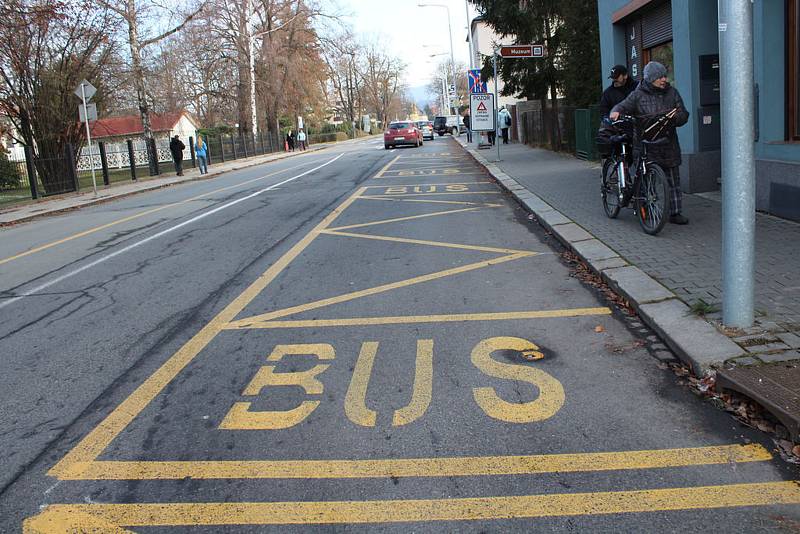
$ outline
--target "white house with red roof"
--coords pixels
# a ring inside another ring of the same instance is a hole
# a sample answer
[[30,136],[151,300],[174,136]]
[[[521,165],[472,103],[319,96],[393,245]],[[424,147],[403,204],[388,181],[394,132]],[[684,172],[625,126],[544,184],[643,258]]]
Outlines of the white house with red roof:
[[[92,140],[108,143],[124,142],[128,139],[141,138],[144,133],[141,116],[137,114],[125,116],[99,119],[90,123],[90,128]],[[194,137],[196,131],[200,126],[196,120],[186,110],[161,114],[150,113],[151,128],[156,139],[161,140],[168,139],[177,134],[186,144],[189,136]]]

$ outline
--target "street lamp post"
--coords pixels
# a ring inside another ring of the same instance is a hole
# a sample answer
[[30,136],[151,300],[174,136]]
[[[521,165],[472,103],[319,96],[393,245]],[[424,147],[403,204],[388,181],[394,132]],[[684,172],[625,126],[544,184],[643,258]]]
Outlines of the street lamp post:
[[[447,108],[449,111],[449,107],[447,104],[447,90],[446,86],[448,82],[447,77],[447,72],[442,79],[442,111]],[[445,53],[430,54],[429,57],[432,58],[443,55],[446,55],[446,51]],[[422,46],[425,47],[425,45]]]
[[[447,13],[448,28],[449,32],[450,42],[450,77],[455,85],[454,66],[454,59],[452,31],[450,19],[450,14],[448,6],[443,4],[427,4],[419,3],[418,6],[421,7],[438,7],[446,9]],[[452,109],[452,106],[448,106],[448,109]]]

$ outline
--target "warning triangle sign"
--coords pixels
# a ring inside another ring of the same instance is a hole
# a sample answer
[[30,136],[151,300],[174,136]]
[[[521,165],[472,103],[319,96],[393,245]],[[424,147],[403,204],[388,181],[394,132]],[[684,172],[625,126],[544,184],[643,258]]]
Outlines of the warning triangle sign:
[[477,111],[487,111],[487,109],[484,103],[482,102],[480,102],[477,108]]

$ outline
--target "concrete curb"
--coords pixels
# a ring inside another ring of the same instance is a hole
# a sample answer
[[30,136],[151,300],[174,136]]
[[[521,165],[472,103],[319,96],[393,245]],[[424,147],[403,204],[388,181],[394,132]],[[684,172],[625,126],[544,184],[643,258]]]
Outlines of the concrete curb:
[[[306,151],[300,152],[276,153],[265,156],[257,156],[240,160],[233,160],[236,164],[217,171],[209,165],[209,172],[205,175],[196,174],[191,176],[155,179],[151,182],[140,182],[135,189],[122,190],[128,183],[119,185],[119,191],[114,191],[114,185],[102,191],[107,194],[96,197],[85,197],[91,193],[83,192],[75,193],[62,197],[49,199],[15,208],[0,211],[0,228],[26,222],[43,217],[64,213],[124,198],[141,193],[181,184],[211,179],[222,174],[277,161],[300,155],[319,151],[339,145],[350,144],[378,136],[369,136],[350,140],[310,146]],[[14,211],[28,209],[32,207],[37,208],[17,217],[12,216]],[[221,166],[227,163],[218,162],[213,166]],[[51,208],[46,207],[49,201]]]
[[458,139],[459,144],[476,162],[482,166],[524,207],[567,248],[576,254],[616,292],[626,299],[650,328],[654,330],[682,361],[689,365],[696,375],[701,376],[713,368],[721,365],[727,360],[746,355],[745,351],[706,321],[692,314],[690,309],[675,294],[637,267],[631,265],[615,251],[576,223],[554,208],[485,158],[477,150],[469,148]]

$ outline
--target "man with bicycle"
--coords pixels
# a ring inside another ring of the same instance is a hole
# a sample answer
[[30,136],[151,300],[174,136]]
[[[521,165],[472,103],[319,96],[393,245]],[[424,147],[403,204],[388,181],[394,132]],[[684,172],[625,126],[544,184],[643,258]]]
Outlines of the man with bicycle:
[[682,213],[682,193],[680,187],[679,167],[681,163],[681,150],[675,128],[682,126],[688,122],[689,114],[678,91],[667,82],[667,69],[660,63],[651,60],[644,68],[644,80],[625,100],[614,106],[609,116],[612,121],[617,119],[621,114],[632,115],[639,117],[654,117],[675,110],[669,122],[660,135],[669,141],[660,145],[650,145],[649,156],[664,169],[670,189],[670,214],[669,221],[674,224],[685,225],[690,221]]

